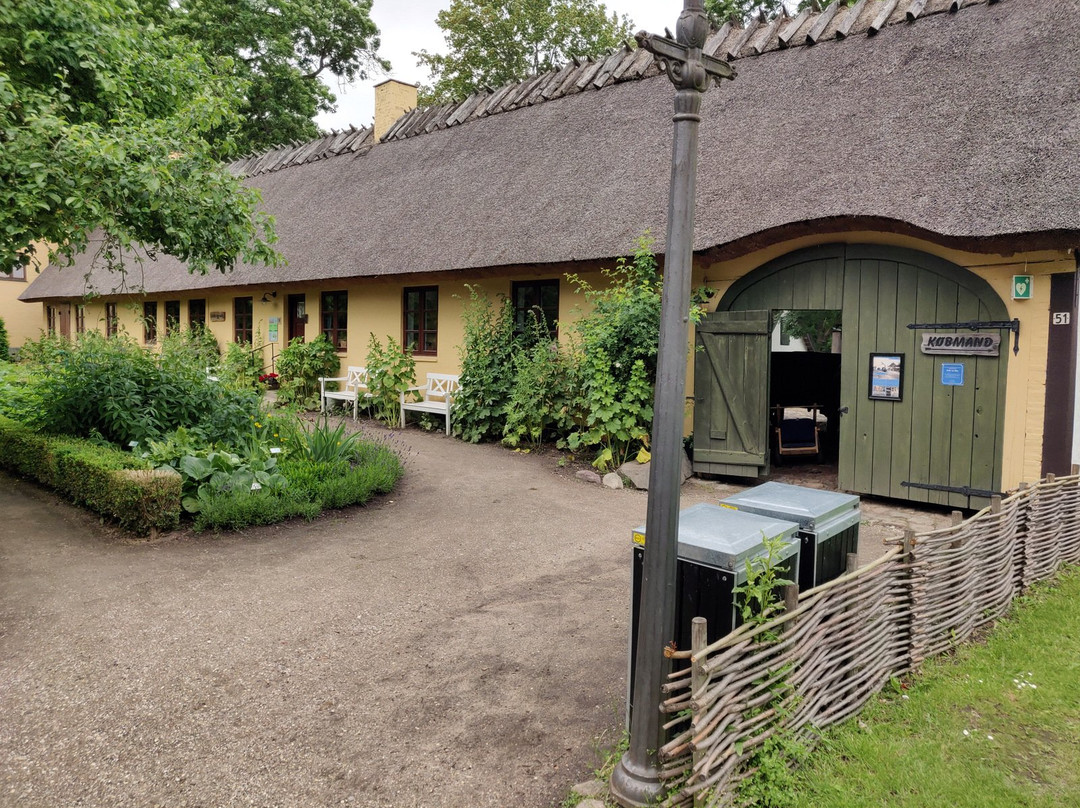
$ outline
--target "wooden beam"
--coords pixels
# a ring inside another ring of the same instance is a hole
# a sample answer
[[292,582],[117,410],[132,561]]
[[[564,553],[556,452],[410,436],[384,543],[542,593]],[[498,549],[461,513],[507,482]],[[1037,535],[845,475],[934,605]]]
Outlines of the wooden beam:
[[779,37],[780,46],[784,48],[788,47],[792,39],[810,15],[809,9],[805,9],[787,26],[780,32]]
[[839,0],[834,0],[820,15],[808,33],[806,39],[807,44],[811,45],[815,44],[835,17],[840,7]]
[[887,24],[890,17],[898,4],[899,0],[887,0],[881,11],[873,21],[869,27],[867,32],[868,36],[873,36]]
[[906,14],[906,18],[908,22],[913,22],[919,15],[925,7],[927,0],[914,0],[908,8]]
[[846,8],[844,18],[838,27],[836,33],[836,38],[840,40],[846,37],[854,24],[858,19],[862,11],[868,0],[860,0],[855,6]]

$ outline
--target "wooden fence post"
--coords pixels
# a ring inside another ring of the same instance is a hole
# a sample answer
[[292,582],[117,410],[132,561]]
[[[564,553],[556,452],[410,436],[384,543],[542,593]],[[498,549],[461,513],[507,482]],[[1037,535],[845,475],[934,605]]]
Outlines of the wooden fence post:
[[[691,625],[691,644],[693,657],[691,669],[691,695],[696,694],[705,684],[707,677],[704,671],[704,659],[698,659],[697,655],[703,651],[708,643],[707,619],[701,617],[693,617]],[[692,732],[696,734],[707,710],[694,708],[691,718],[691,724]],[[704,805],[708,790],[702,789],[694,794],[694,808],[699,808]],[[705,752],[694,749],[692,756],[693,765],[697,764]]]
[[848,553],[846,556],[846,573],[850,574],[854,572],[858,569],[858,553]]

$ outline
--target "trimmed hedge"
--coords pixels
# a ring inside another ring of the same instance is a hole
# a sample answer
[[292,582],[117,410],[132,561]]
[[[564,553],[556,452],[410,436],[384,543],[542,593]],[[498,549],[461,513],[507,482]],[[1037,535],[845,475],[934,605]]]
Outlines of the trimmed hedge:
[[0,465],[52,488],[81,505],[117,521],[121,527],[138,535],[145,535],[155,530],[173,530],[179,525],[181,490],[181,479],[178,474],[151,470],[148,463],[120,450],[80,440],[43,435],[0,415]]

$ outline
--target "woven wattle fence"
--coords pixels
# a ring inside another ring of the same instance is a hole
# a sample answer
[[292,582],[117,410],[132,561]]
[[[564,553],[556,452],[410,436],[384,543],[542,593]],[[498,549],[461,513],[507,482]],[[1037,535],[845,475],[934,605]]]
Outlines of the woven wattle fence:
[[673,655],[691,665],[672,675],[664,686],[663,710],[670,718],[671,739],[659,752],[663,774],[673,788],[665,806],[727,806],[735,803],[739,781],[752,774],[752,757],[771,738],[781,733],[811,743],[822,729],[856,714],[888,682],[970,637],[975,631],[1005,614],[1015,596],[1034,581],[1052,576],[1063,563],[1080,563],[1080,474],[1027,486],[953,526],[924,534],[908,533],[877,560],[792,599],[785,611],[763,625],[746,625],[708,646],[703,619],[696,621],[694,649]]

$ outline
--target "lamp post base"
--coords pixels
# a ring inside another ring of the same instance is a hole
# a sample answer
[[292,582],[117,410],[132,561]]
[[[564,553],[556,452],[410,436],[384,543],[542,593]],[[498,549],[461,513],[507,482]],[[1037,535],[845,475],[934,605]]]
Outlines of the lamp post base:
[[610,792],[615,801],[624,808],[645,808],[656,805],[666,794],[665,784],[660,780],[658,769],[650,765],[640,766],[630,759],[629,751],[621,759],[613,771],[610,780]]

